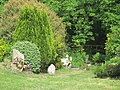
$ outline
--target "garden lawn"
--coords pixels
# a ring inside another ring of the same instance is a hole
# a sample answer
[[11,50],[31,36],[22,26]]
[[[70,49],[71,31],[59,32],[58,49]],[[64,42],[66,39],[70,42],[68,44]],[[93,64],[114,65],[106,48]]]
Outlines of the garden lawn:
[[34,74],[16,73],[12,72],[9,70],[5,69],[5,66],[4,68],[0,62],[0,90],[120,90],[120,80],[117,80],[108,78],[104,79],[94,78],[94,74],[93,74],[92,70],[72,70],[62,69],[57,71],[55,75],[52,76],[47,74]]

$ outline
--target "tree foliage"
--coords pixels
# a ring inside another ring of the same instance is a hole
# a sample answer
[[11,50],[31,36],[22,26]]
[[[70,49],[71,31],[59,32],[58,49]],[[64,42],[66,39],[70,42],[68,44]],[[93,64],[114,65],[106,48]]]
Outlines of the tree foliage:
[[77,47],[81,45],[83,45],[87,42],[86,41],[93,39],[92,36],[92,32],[90,31],[91,27],[89,21],[88,23],[88,18],[87,16],[82,2],[79,3],[77,0],[67,0],[63,1],[56,0],[49,2],[48,5],[57,12],[60,17],[62,17],[62,18],[66,25],[67,33],[67,44],[68,42],[69,46],[73,46]]
[[120,43],[120,29],[118,28],[116,28],[116,32],[114,32],[107,34],[107,39],[106,46],[105,50],[106,48],[106,53],[108,56],[112,56],[112,58],[115,54],[116,56],[116,51],[117,53],[116,48],[119,47]]
[[[117,41],[117,43],[113,45],[114,42],[113,40],[113,43],[109,43],[109,36],[110,37],[112,37],[113,33],[117,31],[117,33],[119,33],[119,29],[120,15],[119,16],[120,10],[120,1],[118,0],[52,0],[48,2],[46,2],[48,6],[54,10],[62,18],[66,24],[67,34],[67,42],[69,45],[70,46],[74,46],[76,47],[82,45],[87,45],[85,44],[92,45],[105,45],[105,43],[106,43],[105,49],[106,47],[106,52],[110,52],[108,51],[108,47],[111,52],[113,50],[111,49],[114,48],[113,53],[116,47],[117,47],[119,43],[118,42],[120,41]],[[116,38],[117,40],[119,39],[119,35],[117,35]],[[107,44],[111,44],[111,46],[108,45]],[[111,40],[110,42],[112,42],[112,39]],[[112,45],[113,47],[111,48]]]

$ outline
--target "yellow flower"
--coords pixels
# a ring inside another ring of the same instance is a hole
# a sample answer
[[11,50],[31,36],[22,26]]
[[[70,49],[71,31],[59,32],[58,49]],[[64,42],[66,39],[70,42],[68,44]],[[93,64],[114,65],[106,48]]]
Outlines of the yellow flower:
[[27,66],[25,64],[23,68],[26,69]]

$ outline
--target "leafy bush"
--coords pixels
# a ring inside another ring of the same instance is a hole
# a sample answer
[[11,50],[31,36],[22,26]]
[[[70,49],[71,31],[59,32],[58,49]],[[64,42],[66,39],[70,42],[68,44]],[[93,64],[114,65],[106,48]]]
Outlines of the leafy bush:
[[29,7],[33,7],[33,6],[37,8],[38,10],[42,11],[46,11],[46,13],[50,21],[50,24],[52,28],[54,33],[54,37],[56,41],[55,45],[58,56],[58,57],[62,57],[65,47],[65,27],[62,21],[62,19],[57,16],[55,12],[52,11],[48,8],[47,8],[45,4],[39,3],[35,0],[9,0],[7,4],[4,5],[3,11],[1,15],[0,22],[1,20],[0,29],[0,38],[4,38],[4,40],[9,42],[13,40],[11,40],[12,36],[12,33],[15,31],[17,23],[19,18],[19,14],[21,10],[24,6],[29,5]]
[[35,73],[39,73],[41,69],[41,59],[39,50],[36,45],[32,43],[27,41],[24,41],[22,42],[19,41],[17,42],[12,46],[12,50],[15,49],[19,50],[23,55],[24,53],[25,58],[25,62],[26,66],[28,63],[31,67],[31,71],[33,71]]
[[86,60],[86,53],[84,52],[75,52],[77,53],[73,53],[73,61],[72,59],[71,63],[73,67],[79,68],[85,64]]
[[120,46],[118,46],[116,50],[117,57],[118,55],[120,58]]
[[98,52],[94,55],[93,56],[93,60],[95,63],[100,61],[100,53]]
[[29,41],[33,43],[38,47],[40,52],[41,52],[41,64],[42,62],[41,66],[42,70],[47,70],[48,65],[51,63],[53,63],[56,58],[56,52],[55,43],[54,34],[51,27],[50,23],[48,19],[48,17],[44,11],[40,11],[35,7],[31,7],[25,6],[27,7],[24,7],[20,13],[18,24],[17,23],[16,29],[13,34],[13,41],[23,41],[21,40]]
[[106,77],[106,71],[105,73],[106,64],[102,64],[101,66],[97,66],[94,72],[94,73],[96,76],[101,78]]
[[105,70],[107,72],[107,76],[112,77],[116,77],[120,76],[120,57],[115,57],[111,59],[108,63]]
[[0,43],[0,62],[4,60],[3,59],[6,53],[7,53],[7,49],[6,44],[1,38]]
[[108,60],[105,64],[101,64],[103,65],[97,67],[95,71],[95,73],[97,76],[98,77],[120,77],[120,57],[116,57],[112,58],[109,62]]
[[106,58],[107,57],[103,54],[101,54],[98,52],[95,54],[94,54],[92,58],[94,64],[95,63],[101,63],[105,62]]
[[[114,57],[115,56],[117,51],[116,48],[119,47],[120,43],[120,30],[116,29],[116,31],[108,34],[107,37],[106,45],[105,50],[106,48],[106,54],[112,57]],[[118,28],[119,28],[119,27],[118,26]]]

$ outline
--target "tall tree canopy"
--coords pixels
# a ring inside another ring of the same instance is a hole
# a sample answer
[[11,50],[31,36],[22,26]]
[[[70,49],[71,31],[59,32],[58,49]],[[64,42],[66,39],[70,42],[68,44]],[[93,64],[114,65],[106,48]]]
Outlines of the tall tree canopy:
[[[67,42],[70,47],[75,46],[73,47],[78,47],[81,45],[105,45],[106,42],[106,45],[105,47],[107,52],[108,49],[107,46],[109,34],[111,35],[112,33],[117,31],[117,33],[119,32],[120,22],[120,2],[119,0],[51,0],[48,2],[46,2],[48,6],[54,10],[62,18],[66,24],[67,34]],[[118,43],[114,48],[118,46]],[[111,49],[110,51],[112,51]]]

